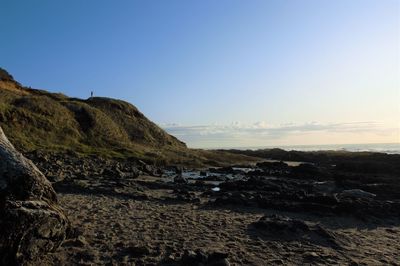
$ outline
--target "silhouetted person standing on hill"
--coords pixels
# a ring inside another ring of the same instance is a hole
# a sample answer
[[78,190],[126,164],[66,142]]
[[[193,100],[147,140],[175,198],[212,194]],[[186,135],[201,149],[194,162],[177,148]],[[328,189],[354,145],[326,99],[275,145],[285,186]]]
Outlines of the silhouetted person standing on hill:
[[93,97],[93,93],[94,94],[92,90],[91,92],[91,97]]

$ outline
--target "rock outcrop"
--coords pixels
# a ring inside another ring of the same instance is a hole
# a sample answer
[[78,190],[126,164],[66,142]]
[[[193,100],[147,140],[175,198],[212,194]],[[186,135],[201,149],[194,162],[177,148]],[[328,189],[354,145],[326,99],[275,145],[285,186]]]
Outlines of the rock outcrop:
[[236,205],[258,207],[268,209],[274,209],[284,211],[313,213],[319,215],[350,215],[361,218],[372,216],[377,217],[400,217],[400,212],[398,206],[400,206],[400,199],[394,197],[389,200],[382,199],[382,196],[359,189],[350,189],[344,190],[331,181],[319,182],[309,179],[279,178],[271,177],[256,176],[245,179],[230,180],[219,184],[221,190],[215,193],[216,198],[213,204],[218,206],[231,205]]
[[261,236],[270,240],[291,241],[309,242],[317,245],[336,248],[340,248],[340,243],[338,242],[334,233],[317,224],[309,224],[301,220],[293,219],[285,216],[275,215],[265,215],[258,220],[254,225],[261,235]]
[[0,127],[0,265],[25,265],[37,259],[45,253],[53,251],[59,246],[66,237],[70,225],[68,220],[64,213],[57,203],[57,198],[51,184],[32,162],[19,153],[9,141]]

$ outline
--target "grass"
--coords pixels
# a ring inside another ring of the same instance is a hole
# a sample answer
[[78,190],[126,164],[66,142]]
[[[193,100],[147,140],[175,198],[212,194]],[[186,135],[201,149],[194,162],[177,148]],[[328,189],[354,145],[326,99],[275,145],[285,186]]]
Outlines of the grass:
[[248,156],[229,153],[220,151],[216,152],[209,151],[188,149],[185,144],[167,133],[147,118],[134,106],[129,103],[119,100],[106,98],[94,97],[86,100],[68,97],[60,93],[55,93],[24,87],[12,80],[0,80],[0,124],[8,137],[17,148],[24,152],[38,150],[52,152],[60,152],[73,151],[82,156],[94,155],[104,157],[123,159],[140,159],[150,163],[159,164],[179,164],[188,166],[199,167],[207,165],[213,166],[247,162],[258,160]]

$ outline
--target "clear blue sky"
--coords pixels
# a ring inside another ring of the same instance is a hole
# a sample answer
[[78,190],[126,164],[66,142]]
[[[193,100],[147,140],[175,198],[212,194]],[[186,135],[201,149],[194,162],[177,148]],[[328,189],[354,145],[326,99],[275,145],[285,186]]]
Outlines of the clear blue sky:
[[77,0],[59,1],[47,0],[30,1],[1,0],[0,66],[6,69],[23,84],[87,99],[92,89],[96,95],[124,99],[134,104],[151,119],[194,147],[278,145],[383,142],[399,142],[400,112],[400,0],[336,0],[332,1],[312,0],[241,1],[236,0],[128,1]]

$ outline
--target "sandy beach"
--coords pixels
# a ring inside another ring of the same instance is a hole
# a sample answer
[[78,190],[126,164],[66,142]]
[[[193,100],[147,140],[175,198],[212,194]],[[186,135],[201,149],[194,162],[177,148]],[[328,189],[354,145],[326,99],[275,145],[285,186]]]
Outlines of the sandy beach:
[[[259,208],[231,206],[224,208],[211,206],[212,197],[201,196],[199,192],[193,192],[201,201],[193,203],[178,200],[172,189],[148,188],[166,182],[163,178],[142,176],[136,181],[150,186],[136,185],[134,194],[130,188],[113,188],[113,193],[95,194],[80,192],[71,193],[59,192],[60,205],[65,209],[76,231],[73,238],[65,242],[57,252],[44,258],[42,262],[51,265],[180,265],[179,259],[188,251],[200,250],[205,253],[219,252],[225,254],[230,265],[385,265],[398,265],[400,245],[400,228],[398,219],[391,219],[384,221],[377,219],[362,220],[352,217],[329,216],[325,217],[303,213],[282,212]],[[334,234],[337,246],[322,245],[307,239],[274,239],[265,235],[253,225],[265,214],[280,214],[289,217],[303,220],[310,224],[319,224]]]

